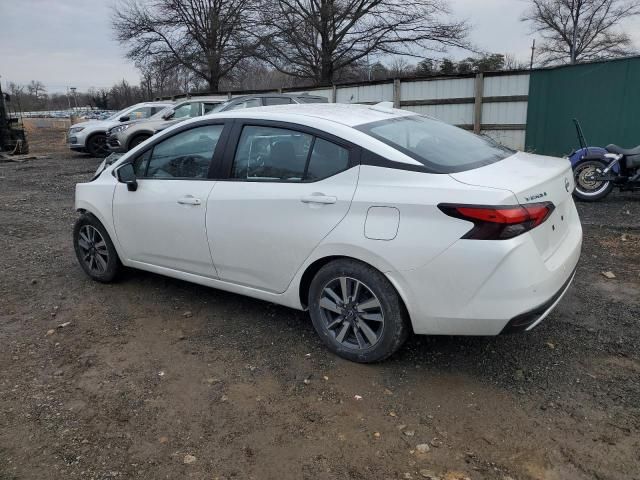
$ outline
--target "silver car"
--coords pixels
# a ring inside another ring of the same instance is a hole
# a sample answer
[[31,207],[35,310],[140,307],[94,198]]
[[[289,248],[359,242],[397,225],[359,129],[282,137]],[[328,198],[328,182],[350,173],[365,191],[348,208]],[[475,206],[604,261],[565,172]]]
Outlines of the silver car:
[[106,137],[109,130],[124,123],[129,123],[150,117],[174,103],[171,101],[164,101],[162,102],[146,102],[137,104],[126,108],[112,115],[104,120],[90,120],[72,125],[67,134],[67,142],[68,148],[74,151],[86,152],[93,156],[100,157],[106,156],[109,152],[106,146]]
[[147,119],[122,123],[111,128],[107,133],[107,146],[111,152],[125,153],[148,139],[156,132],[182,121],[209,113],[229,98],[225,96],[208,96],[206,97],[197,97],[182,101],[168,107]]

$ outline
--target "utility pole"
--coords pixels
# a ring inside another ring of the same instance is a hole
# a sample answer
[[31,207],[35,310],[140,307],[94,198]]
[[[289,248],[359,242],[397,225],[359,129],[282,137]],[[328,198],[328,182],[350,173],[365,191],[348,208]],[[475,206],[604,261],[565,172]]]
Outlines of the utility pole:
[[531,55],[530,66],[530,70],[532,70],[534,61],[535,51],[536,47],[535,46],[535,39],[533,39],[533,41],[531,49]]
[[67,85],[67,90],[66,94],[67,92],[68,105],[68,109],[71,110],[71,104],[70,99],[69,88]]

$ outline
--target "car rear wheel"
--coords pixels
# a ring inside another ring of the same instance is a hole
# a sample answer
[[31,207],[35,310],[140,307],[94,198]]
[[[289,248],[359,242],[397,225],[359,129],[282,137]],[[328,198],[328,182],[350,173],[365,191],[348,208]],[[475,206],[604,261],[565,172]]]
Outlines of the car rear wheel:
[[357,261],[344,259],[331,262],[320,269],[311,283],[309,294],[309,308],[314,328],[325,343],[334,353],[349,360],[364,363],[370,363],[384,360],[397,351],[407,338],[410,330],[407,313],[401,300],[395,289],[384,275],[370,266]]
[[74,227],[73,237],[76,256],[81,266],[87,275],[93,279],[100,282],[107,283],[115,279],[122,267],[118,256],[114,246],[108,234],[102,224],[92,214],[83,214],[77,221]]
[[132,139],[129,145],[129,150],[133,149],[134,148],[150,138],[150,135],[138,135]]
[[101,133],[97,133],[88,138],[86,146],[87,152],[91,155],[95,157],[106,157],[109,153],[106,140],[106,135]]

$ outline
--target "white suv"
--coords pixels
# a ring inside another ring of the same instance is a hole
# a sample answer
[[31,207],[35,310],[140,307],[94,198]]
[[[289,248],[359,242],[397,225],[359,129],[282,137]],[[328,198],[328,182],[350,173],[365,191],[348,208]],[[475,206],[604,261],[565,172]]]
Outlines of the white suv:
[[72,125],[68,132],[67,139],[68,148],[74,151],[86,152],[97,157],[108,155],[109,151],[106,144],[106,132],[111,128],[121,123],[133,120],[148,118],[168,106],[173,104],[173,102],[147,102],[134,105],[120,111],[105,120],[92,120],[79,123]]
[[75,207],[81,215],[74,228],[74,246],[80,265],[91,278],[103,282],[112,281],[123,265],[258,298],[298,309],[308,309],[317,333],[334,352],[353,361],[368,362],[382,360],[397,350],[412,329],[417,334],[462,335],[493,335],[531,330],[546,317],[569,287],[581,252],[582,231],[572,196],[574,181],[569,160],[511,151],[487,139],[438,121],[386,105],[368,106],[317,104],[248,109],[209,115],[175,125],[128,152],[113,165],[102,167],[91,182],[76,185]]

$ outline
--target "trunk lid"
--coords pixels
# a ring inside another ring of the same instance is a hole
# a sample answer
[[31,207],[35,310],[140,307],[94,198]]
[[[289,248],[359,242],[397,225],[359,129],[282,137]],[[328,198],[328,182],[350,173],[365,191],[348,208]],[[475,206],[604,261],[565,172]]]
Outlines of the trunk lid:
[[555,208],[551,216],[541,225],[529,232],[533,238],[543,258],[547,259],[553,254],[566,236],[570,224],[576,215],[572,195],[574,188],[574,180],[570,162],[566,159],[562,159],[519,152],[503,160],[477,169],[450,174],[455,180],[469,185],[494,188],[511,191],[520,204],[552,202]]

